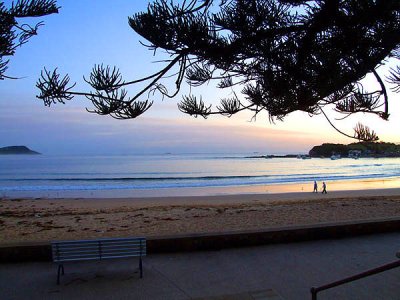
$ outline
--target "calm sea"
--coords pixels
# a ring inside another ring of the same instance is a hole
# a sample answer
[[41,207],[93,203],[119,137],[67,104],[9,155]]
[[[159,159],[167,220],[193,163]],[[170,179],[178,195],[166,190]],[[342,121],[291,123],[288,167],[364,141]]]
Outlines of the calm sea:
[[72,192],[77,195],[105,191],[142,191],[170,189],[177,191],[183,189],[248,186],[312,182],[313,180],[330,182],[339,180],[388,179],[400,176],[400,158],[361,158],[357,160],[348,158],[336,160],[315,158],[306,160],[291,158],[246,158],[245,154],[230,155],[214,154],[166,155],[102,156],[55,156],[45,155],[23,156],[14,155],[0,156],[0,196],[29,195],[27,196],[65,195],[65,192]]

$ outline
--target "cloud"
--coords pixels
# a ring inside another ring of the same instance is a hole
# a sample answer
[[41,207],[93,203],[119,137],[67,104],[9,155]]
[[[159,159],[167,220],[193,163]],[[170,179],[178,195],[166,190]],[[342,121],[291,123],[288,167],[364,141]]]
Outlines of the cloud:
[[121,121],[106,117],[87,113],[80,107],[59,106],[51,109],[35,106],[1,105],[0,109],[5,113],[0,119],[0,137],[3,145],[26,144],[44,153],[87,154],[163,153],[168,152],[178,153],[197,152],[246,152],[261,151],[267,153],[285,153],[297,150],[308,149],[310,142],[310,135],[296,131],[265,128],[254,123],[244,122],[236,122],[232,119],[201,120],[184,116],[174,119],[142,116],[137,119]]

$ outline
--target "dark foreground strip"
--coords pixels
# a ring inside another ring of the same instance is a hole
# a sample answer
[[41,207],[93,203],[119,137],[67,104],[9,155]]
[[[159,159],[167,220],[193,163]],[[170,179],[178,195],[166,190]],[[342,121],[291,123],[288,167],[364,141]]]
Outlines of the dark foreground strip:
[[[277,243],[286,243],[325,239],[334,239],[350,237],[361,235],[394,232],[400,230],[400,218],[390,218],[392,219],[358,221],[334,223],[328,223],[304,226],[281,227],[277,228],[254,231],[241,231],[214,233],[180,235],[156,237],[147,237],[147,254],[159,253],[193,251],[216,250],[239,247],[256,246]],[[0,263],[30,261],[51,261],[51,249],[50,242],[46,243],[33,243],[6,244],[0,245]]]

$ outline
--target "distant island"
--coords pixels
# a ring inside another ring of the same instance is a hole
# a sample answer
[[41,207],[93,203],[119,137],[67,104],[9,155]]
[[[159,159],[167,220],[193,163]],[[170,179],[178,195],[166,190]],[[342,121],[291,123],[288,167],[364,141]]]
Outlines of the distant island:
[[41,154],[41,153],[34,151],[25,146],[6,146],[8,147],[4,147],[0,148],[0,155],[16,155],[14,154],[23,155],[36,155]]
[[356,155],[358,157],[400,157],[400,146],[393,143],[377,142],[359,142],[357,143],[352,143],[347,145],[341,144],[324,143],[324,144],[318,146],[314,146],[309,152],[309,157],[330,157],[333,155],[339,155],[342,157],[351,157]]

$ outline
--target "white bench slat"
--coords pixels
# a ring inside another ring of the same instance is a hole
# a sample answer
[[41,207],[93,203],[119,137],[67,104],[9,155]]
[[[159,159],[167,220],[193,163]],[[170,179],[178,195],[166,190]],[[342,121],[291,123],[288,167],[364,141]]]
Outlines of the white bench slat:
[[66,251],[64,250],[54,250],[53,253],[54,255],[58,255],[70,253],[84,253],[97,252],[101,252],[124,251],[140,251],[144,253],[146,249],[146,247],[138,248],[121,247],[115,248],[105,248],[107,247],[98,249],[100,248],[94,249],[95,248],[88,249],[90,248],[80,249],[70,249]]
[[56,255],[55,259],[60,260],[73,257],[77,258],[81,257],[83,260],[84,258],[93,256],[104,257],[111,256],[115,254],[124,255],[134,255],[139,256],[144,253],[140,251],[108,251],[104,252],[97,252],[77,253],[69,253],[57,255]]
[[106,245],[99,243],[100,244],[86,245],[77,245],[73,247],[69,246],[65,246],[59,245],[53,246],[52,250],[65,251],[71,251],[75,249],[83,249],[81,250],[90,249],[98,249],[99,247],[104,248],[111,248],[109,249],[116,248],[129,248],[136,249],[143,248],[145,244],[144,243],[135,245],[131,244],[122,244],[110,245]]
[[73,244],[80,244],[89,243],[87,244],[100,242],[104,243],[111,242],[109,243],[126,242],[130,242],[128,241],[136,242],[142,240],[142,241],[146,241],[147,240],[143,237],[139,237],[135,238],[104,238],[100,239],[82,240],[72,240],[56,241],[52,243]]
[[[137,257],[137,255],[123,255],[119,256],[117,255],[113,255],[115,256],[110,256],[102,258],[101,260],[122,258]],[[60,261],[55,260],[54,262],[69,262],[82,261],[82,259],[76,258],[70,258],[72,259],[67,259]],[[100,260],[98,257],[94,257],[90,258],[84,259],[89,261],[92,260]]]
[[98,245],[95,247],[86,247],[66,248],[60,248],[54,247],[52,250],[53,253],[59,253],[78,252],[98,251],[101,250],[111,250],[109,251],[116,250],[124,249],[129,250],[136,250],[147,249],[144,245],[140,247],[124,246],[121,245],[117,247],[112,246],[108,246]]
[[58,247],[62,248],[66,248],[85,247],[91,247],[95,246],[99,244],[109,246],[128,245],[136,246],[140,246],[141,243],[145,243],[144,239],[139,241],[116,242],[114,243],[100,241],[91,243],[86,242],[82,243],[77,243],[73,244],[61,242],[53,242],[53,243],[58,245]]

